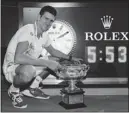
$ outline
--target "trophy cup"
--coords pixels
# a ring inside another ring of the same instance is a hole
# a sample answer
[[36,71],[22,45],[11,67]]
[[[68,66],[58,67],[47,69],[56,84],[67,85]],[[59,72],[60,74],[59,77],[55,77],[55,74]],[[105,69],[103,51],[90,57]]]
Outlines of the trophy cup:
[[61,89],[61,93],[62,101],[58,104],[60,105],[67,109],[78,108],[82,107],[86,107],[86,105],[84,103],[84,93],[83,89],[76,86],[76,84],[77,82],[82,80],[86,77],[87,73],[87,72],[89,69],[89,65],[83,64],[70,64],[68,65],[64,65],[64,69],[58,72],[57,75],[61,78],[59,79],[67,80],[69,85],[70,86]]

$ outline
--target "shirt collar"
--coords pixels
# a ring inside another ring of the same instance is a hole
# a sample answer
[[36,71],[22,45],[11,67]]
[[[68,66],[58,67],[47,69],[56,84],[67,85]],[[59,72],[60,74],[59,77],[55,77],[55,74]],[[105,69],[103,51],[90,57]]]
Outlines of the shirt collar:
[[[34,27],[34,34],[38,39],[37,32],[37,24],[35,20]],[[42,34],[41,34],[39,38],[42,38]]]

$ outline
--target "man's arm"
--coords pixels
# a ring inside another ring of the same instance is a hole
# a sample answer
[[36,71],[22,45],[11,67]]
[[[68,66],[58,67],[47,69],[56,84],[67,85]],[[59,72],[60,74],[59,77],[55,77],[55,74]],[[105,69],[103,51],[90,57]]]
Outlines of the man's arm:
[[20,64],[28,65],[43,66],[48,67],[53,70],[55,70],[55,68],[57,68],[59,64],[57,62],[53,61],[51,61],[43,59],[36,59],[32,58],[29,56],[25,54],[26,50],[28,49],[29,43],[28,41],[23,41],[25,42],[19,42],[16,49],[15,55],[14,62]]
[[52,45],[49,45],[46,49],[52,56],[65,59],[67,60],[71,60],[76,62],[79,63],[81,63],[79,62],[83,60],[81,58],[77,58],[69,56],[61,52],[60,51],[53,48]]
[[48,45],[50,46],[46,47],[46,50],[54,57],[62,58],[68,60],[69,60],[69,56],[60,51],[53,48],[52,45]]

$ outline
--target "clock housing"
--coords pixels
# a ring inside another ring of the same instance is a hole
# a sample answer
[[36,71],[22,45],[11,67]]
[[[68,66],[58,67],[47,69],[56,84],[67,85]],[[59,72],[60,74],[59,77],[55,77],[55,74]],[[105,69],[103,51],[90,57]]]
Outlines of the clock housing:
[[[52,44],[53,48],[54,48],[68,55],[68,54],[72,54],[72,51],[73,53],[76,47],[77,42],[76,35],[74,28],[67,22],[63,20],[57,20],[55,21],[54,21],[52,25],[48,31],[46,32],[48,33],[51,40],[52,40]],[[42,53],[44,56],[44,54],[47,55],[51,55],[44,49]]]

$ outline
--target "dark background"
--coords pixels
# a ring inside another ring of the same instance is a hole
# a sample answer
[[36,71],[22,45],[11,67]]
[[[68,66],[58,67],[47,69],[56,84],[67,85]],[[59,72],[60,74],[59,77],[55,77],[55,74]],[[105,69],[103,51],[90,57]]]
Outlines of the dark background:
[[[104,52],[105,45],[106,46],[110,46],[108,45],[114,46],[116,50],[120,45],[128,47],[128,42],[126,41],[114,41],[116,42],[108,41],[109,42],[101,41],[98,42],[94,41],[85,41],[85,36],[84,32],[127,32],[128,30],[128,4],[126,3],[92,3],[88,2],[88,4],[84,7],[77,7],[69,8],[71,7],[61,8],[56,8],[58,12],[57,18],[64,20],[68,22],[72,25],[75,30],[77,37],[77,47],[75,53],[73,54],[74,56],[83,58],[86,63],[88,63],[86,60],[85,46],[96,46],[98,50],[103,50],[102,58],[103,57],[105,57]],[[2,44],[1,42],[2,52],[2,64],[3,62],[3,57],[7,46],[10,40],[15,33],[19,27],[19,20],[22,20],[22,18],[19,19],[19,2],[13,1],[15,2],[3,2],[2,7],[2,14],[1,18],[2,20],[1,24],[2,32],[1,36]],[[115,58],[116,58],[114,63],[106,63],[104,60],[100,62],[98,59],[102,56],[97,52],[97,62],[93,64],[90,64],[91,67],[89,73],[93,73],[88,76],[89,77],[128,77],[128,73],[127,72],[128,68],[127,63],[118,63],[117,59],[118,55],[117,56],[117,52],[115,49]],[[105,15],[109,15],[113,17],[114,19],[110,30],[106,30],[104,29],[101,21],[100,18]],[[34,18],[30,18],[35,14],[31,13],[27,15],[26,14],[25,20],[23,17],[23,22],[26,23],[33,23]],[[30,6],[28,5],[31,9],[30,12],[35,10],[34,7],[40,8],[39,6],[33,5],[34,6],[33,8],[30,2]]]

